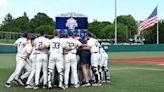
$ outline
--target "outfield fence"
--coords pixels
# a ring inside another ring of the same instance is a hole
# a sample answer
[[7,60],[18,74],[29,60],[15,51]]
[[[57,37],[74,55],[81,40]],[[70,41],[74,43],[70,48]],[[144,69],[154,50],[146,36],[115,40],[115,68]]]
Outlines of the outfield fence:
[[22,33],[14,32],[6,32],[0,31],[0,39],[11,40],[15,40],[21,37],[22,35]]
[[158,44],[160,45],[152,44],[147,44],[145,45],[103,45],[103,48],[108,52],[129,52],[144,51],[164,51],[164,44]]
[[[158,44],[160,45],[153,44],[149,44],[147,45],[103,45],[103,48],[108,52],[129,52],[144,51],[164,51],[164,44]],[[16,48],[11,46],[10,44],[0,44],[0,53],[16,53]]]

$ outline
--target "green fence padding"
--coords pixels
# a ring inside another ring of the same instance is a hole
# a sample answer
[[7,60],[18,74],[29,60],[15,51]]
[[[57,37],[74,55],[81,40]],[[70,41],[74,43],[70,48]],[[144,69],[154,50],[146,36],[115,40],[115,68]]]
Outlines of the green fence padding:
[[16,53],[16,49],[17,50],[15,47],[8,45],[0,45],[0,53]]
[[103,45],[103,48],[108,52],[127,52],[142,51],[164,51],[164,44],[158,44],[160,45],[153,44],[149,44],[147,45]]
[[[143,51],[164,51],[164,44],[158,44],[160,45],[153,44],[149,44],[147,45],[103,45],[103,48],[108,52],[128,52]],[[0,45],[0,53],[16,53],[16,48],[9,45]]]

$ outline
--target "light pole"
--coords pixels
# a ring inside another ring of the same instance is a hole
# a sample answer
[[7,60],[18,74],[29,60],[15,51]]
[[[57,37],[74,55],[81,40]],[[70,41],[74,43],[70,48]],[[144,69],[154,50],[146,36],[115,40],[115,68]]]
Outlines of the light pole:
[[115,0],[115,44],[117,44],[117,0]]

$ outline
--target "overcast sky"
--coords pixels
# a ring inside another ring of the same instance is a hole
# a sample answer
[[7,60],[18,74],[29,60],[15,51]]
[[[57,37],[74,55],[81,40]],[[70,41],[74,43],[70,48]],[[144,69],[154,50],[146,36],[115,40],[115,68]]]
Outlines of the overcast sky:
[[[0,0],[0,23],[1,23],[6,15],[6,14],[10,12],[14,18],[16,18],[23,15],[23,12],[26,12],[30,19],[34,17],[38,12],[43,12],[54,19],[55,19],[55,16],[61,14],[61,13],[74,12],[81,13],[88,16],[89,22],[94,21],[92,20],[96,19],[99,21],[108,21],[113,22],[115,14],[115,0]],[[164,19],[164,0],[117,0],[117,16],[122,15],[126,15],[130,14],[137,20],[143,20],[148,17],[157,5],[158,3],[158,13],[159,19]]]

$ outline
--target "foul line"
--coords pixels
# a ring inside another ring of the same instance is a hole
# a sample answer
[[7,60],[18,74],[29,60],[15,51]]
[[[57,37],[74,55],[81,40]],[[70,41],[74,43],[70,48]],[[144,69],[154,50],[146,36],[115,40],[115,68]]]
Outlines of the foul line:
[[109,70],[147,70],[160,71],[164,71],[164,69],[160,69],[150,68],[113,68]]

